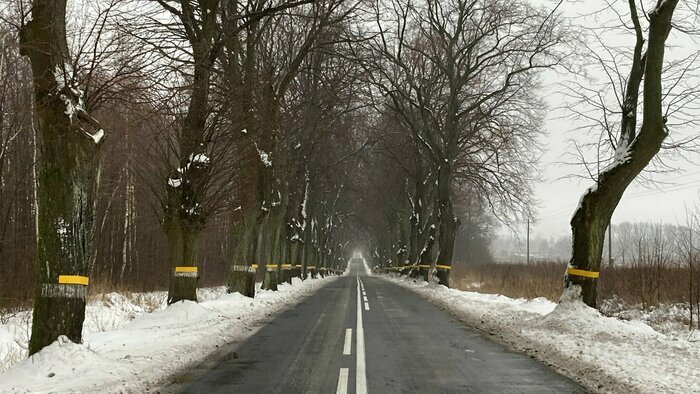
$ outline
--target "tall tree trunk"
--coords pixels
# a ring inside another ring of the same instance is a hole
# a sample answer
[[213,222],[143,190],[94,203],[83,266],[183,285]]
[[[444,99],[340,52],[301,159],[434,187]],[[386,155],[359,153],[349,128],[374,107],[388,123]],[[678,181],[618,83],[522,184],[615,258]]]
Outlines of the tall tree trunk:
[[[409,263],[413,264],[418,263],[420,255],[420,250],[419,239],[421,226],[424,219],[422,209],[423,187],[423,179],[416,178],[415,187],[412,204],[412,213],[410,219],[409,242],[408,240],[409,248],[408,257]],[[417,173],[422,177],[422,171]]]
[[436,266],[439,283],[449,287],[449,275],[452,262],[455,239],[458,223],[457,219],[454,215],[450,192],[451,168],[447,163],[443,163],[439,168],[438,173],[438,194],[437,198],[439,217],[439,236],[438,243],[439,247]]
[[183,27],[184,35],[191,46],[193,65],[189,101],[180,132],[177,137],[180,167],[169,175],[163,226],[170,245],[171,265],[171,277],[168,298],[169,303],[185,300],[197,301],[196,288],[198,273],[196,250],[198,238],[207,221],[209,212],[202,211],[207,202],[206,189],[212,175],[207,171],[211,164],[207,152],[207,146],[211,140],[207,133],[214,126],[209,125],[211,110],[209,102],[211,79],[218,50],[217,42],[219,33],[218,24],[218,0],[213,1],[181,2],[181,10],[175,13]]
[[[646,55],[642,55],[643,33],[637,19],[637,12],[633,1],[629,1],[632,18],[637,35],[637,39],[632,66],[628,82],[622,117],[622,130],[615,157],[615,161],[600,173],[597,186],[587,189],[571,221],[573,241],[572,257],[565,278],[566,291],[580,288],[580,298],[589,306],[596,307],[596,291],[606,229],[614,211],[627,187],[657,154],[667,134],[662,106],[662,73],[665,49],[665,43],[671,29],[671,19],[678,1],[674,0],[660,1],[657,6],[649,15],[648,42]],[[643,121],[639,134],[635,136],[637,105],[639,93],[639,85],[644,80]]]
[[208,162],[193,160],[195,150],[182,162],[180,175],[182,180],[180,183],[172,183],[170,179],[167,191],[168,202],[166,205],[163,229],[166,235],[170,252],[170,279],[168,297],[168,305],[183,300],[198,301],[196,292],[198,275],[197,246],[199,236],[205,224],[206,217],[200,213],[199,195],[196,191],[205,181],[204,176]]
[[83,106],[82,93],[74,83],[67,43],[65,22],[66,0],[34,0],[32,4],[32,19],[20,31],[21,54],[29,56],[32,68],[38,125],[43,140],[37,190],[38,214],[36,287],[32,329],[28,354],[34,354],[63,335],[75,342],[80,342],[85,311],[85,300],[88,282],[87,269],[93,243],[96,192],[99,178],[99,138],[84,130],[83,126],[99,127],[98,123],[88,115]]
[[127,267],[130,267],[133,262],[133,232],[135,211],[133,183],[132,176],[127,165],[125,167],[125,194],[124,209],[123,236],[122,254],[121,267],[119,275],[119,283],[123,283],[125,275],[127,271]]
[[431,225],[428,229],[424,246],[419,256],[419,265],[421,266],[420,271],[422,274],[425,281],[429,281],[432,274],[432,270],[434,270],[433,262],[431,261],[433,257],[433,251],[435,243],[436,227],[435,225]]
[[256,234],[256,227],[251,224],[255,222],[255,214],[249,214],[247,218],[237,225],[234,231],[236,235],[233,242],[235,242],[232,264],[229,271],[228,286],[228,293],[237,292],[245,296],[253,298],[255,294],[255,280],[257,264],[253,264],[253,256],[252,252],[254,248],[253,242]]
[[198,277],[197,256],[197,244],[199,236],[199,231],[194,229],[190,229],[176,218],[172,218],[165,228],[169,246],[171,267],[168,298],[168,304],[185,300],[197,302],[197,281]]

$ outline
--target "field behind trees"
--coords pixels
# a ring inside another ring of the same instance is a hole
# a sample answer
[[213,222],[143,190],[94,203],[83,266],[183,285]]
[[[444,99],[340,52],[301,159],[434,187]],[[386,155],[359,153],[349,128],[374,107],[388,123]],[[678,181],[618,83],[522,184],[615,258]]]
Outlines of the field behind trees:
[[[677,328],[684,327],[691,330],[699,328],[700,294],[700,255],[692,239],[697,233],[697,227],[642,223],[623,223],[613,227],[612,263],[608,257],[608,246],[606,241],[604,256],[606,260],[601,269],[601,278],[598,290],[598,302],[602,313],[623,318],[645,314],[650,318],[649,323],[663,331],[663,327],[667,322]],[[454,270],[457,285],[460,289],[527,299],[542,297],[554,302],[559,300],[564,286],[563,275],[568,264],[567,260],[544,257],[532,257],[529,265],[523,261],[501,261],[489,263],[456,264]],[[539,256],[545,255],[545,248],[540,245]]]

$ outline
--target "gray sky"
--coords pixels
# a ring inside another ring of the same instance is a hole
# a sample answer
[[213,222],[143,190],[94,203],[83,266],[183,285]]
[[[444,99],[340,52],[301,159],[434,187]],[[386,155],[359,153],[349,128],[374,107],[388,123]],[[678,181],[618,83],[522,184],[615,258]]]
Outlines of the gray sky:
[[[560,119],[567,114],[556,108],[563,98],[547,93],[549,111],[545,126],[548,135],[545,142],[546,151],[541,159],[543,178],[535,187],[536,197],[540,202],[535,224],[530,227],[532,232],[547,238],[570,234],[569,222],[581,196],[588,187],[593,185],[593,181],[580,179],[560,179],[568,175],[585,173],[583,167],[566,166],[559,164],[567,158],[561,155],[572,148],[568,140],[575,137],[577,141],[582,142],[597,138],[592,135],[586,135],[581,131],[574,132],[575,125],[571,119]],[[700,156],[695,154],[687,156],[687,160],[666,161],[679,169],[679,172],[662,175],[655,175],[654,179],[660,183],[655,186],[647,187],[635,183],[628,188],[612,219],[613,224],[628,221],[641,221],[671,223],[681,223],[685,221],[686,207],[693,208],[699,200],[698,193],[700,189],[700,166],[693,164]],[[601,25],[611,14],[580,18],[581,13],[591,12],[592,2],[568,1],[560,7],[570,17],[576,17],[576,23]],[[682,57],[700,49],[700,45],[684,35],[673,33],[667,42],[667,59]],[[545,75],[543,79],[552,88],[554,84],[562,81],[562,76],[552,72]],[[670,132],[673,136],[698,134],[697,128],[687,128],[680,130],[671,128]],[[609,35],[604,38],[606,43],[611,41],[617,46],[629,39],[620,35]],[[550,0],[533,1],[551,7],[557,3]],[[650,10],[655,1],[644,1]],[[519,233],[524,234],[525,223],[519,226]],[[602,7],[603,2],[594,4]],[[700,119],[700,112],[696,118]]]
[[[594,183],[589,180],[559,179],[560,178],[583,170],[559,164],[562,160],[561,154],[570,147],[567,141],[571,136],[571,132],[563,132],[571,129],[571,122],[550,118],[546,125],[549,135],[546,146],[548,150],[541,159],[544,179],[536,185],[536,197],[541,203],[537,213],[537,221],[531,228],[532,233],[538,233],[545,237],[564,235],[570,233],[569,222],[583,192]],[[684,223],[686,206],[693,207],[698,199],[698,192],[700,188],[700,168],[692,163],[677,162],[678,167],[687,172],[655,176],[658,181],[668,183],[658,185],[661,190],[633,184],[628,188],[613,217],[613,224],[626,221],[645,221],[671,223]]]

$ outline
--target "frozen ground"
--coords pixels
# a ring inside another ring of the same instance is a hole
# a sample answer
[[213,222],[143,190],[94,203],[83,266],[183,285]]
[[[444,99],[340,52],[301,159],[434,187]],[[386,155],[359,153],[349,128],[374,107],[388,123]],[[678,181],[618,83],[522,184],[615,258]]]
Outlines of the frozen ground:
[[258,291],[254,299],[235,294],[226,294],[224,287],[199,290],[200,303],[182,302],[165,308],[165,292],[126,294],[111,293],[98,297],[90,302],[87,308],[83,334],[84,344],[75,344],[63,338],[26,360],[26,347],[31,325],[31,312],[22,312],[9,316],[3,316],[0,324],[0,392],[22,393],[37,392],[141,392],[156,388],[166,379],[186,367],[200,362],[222,345],[243,339],[252,333],[269,316],[298,302],[336,277],[302,281],[295,277],[293,285],[281,284],[278,292]]
[[595,392],[687,393],[700,391],[700,341],[689,335],[667,335],[656,331],[640,320],[623,320],[606,316],[578,301],[574,301],[570,295],[557,304],[542,298],[530,300],[508,298],[504,296],[462,291],[405,278],[382,276],[387,279],[412,290],[452,313],[471,326],[475,327],[506,344],[546,363]]

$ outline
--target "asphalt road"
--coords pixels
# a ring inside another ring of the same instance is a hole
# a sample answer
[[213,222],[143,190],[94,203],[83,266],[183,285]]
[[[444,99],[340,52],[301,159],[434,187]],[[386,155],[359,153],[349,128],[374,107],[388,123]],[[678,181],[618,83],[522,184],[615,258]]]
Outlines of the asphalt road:
[[220,355],[215,366],[200,373],[182,390],[187,393],[484,393],[559,393],[584,392],[574,382],[557,374],[546,366],[524,355],[512,352],[460,323],[447,313],[406,289],[364,274],[364,267],[351,265],[351,273],[329,284],[291,309],[280,314],[246,341]]

